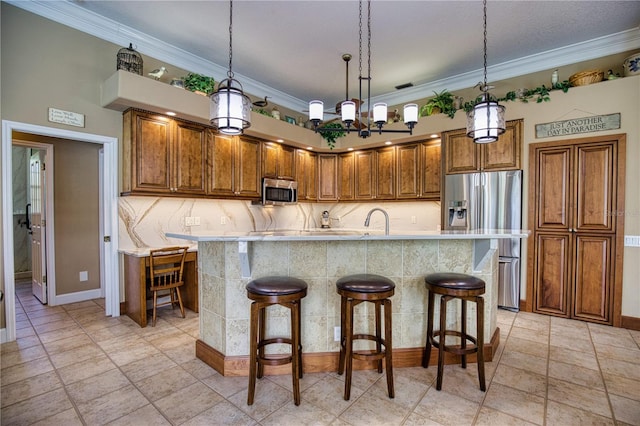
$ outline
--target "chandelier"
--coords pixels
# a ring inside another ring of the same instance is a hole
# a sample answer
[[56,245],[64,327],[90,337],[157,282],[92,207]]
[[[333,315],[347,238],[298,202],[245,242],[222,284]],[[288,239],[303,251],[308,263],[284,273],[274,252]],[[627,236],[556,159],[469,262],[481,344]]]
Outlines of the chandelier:
[[251,103],[249,97],[244,94],[241,84],[233,78],[234,74],[232,70],[232,29],[233,1],[230,0],[229,37],[229,67],[226,78],[219,83],[217,91],[210,96],[210,123],[214,127],[221,133],[231,135],[238,135],[243,133],[243,130],[250,127],[250,107]]
[[[314,126],[314,130],[321,133],[326,132],[345,131],[349,133],[357,128],[358,136],[364,138],[371,135],[371,116],[373,112],[373,122],[378,133],[411,133],[418,120],[418,104],[408,104],[404,106],[404,122],[409,130],[395,130],[383,129],[384,124],[386,124],[388,116],[386,103],[375,103],[371,112],[370,103],[371,69],[371,0],[367,0],[367,76],[362,76],[362,0],[359,0],[359,97],[356,101],[348,99],[348,92],[346,100],[341,103],[340,113],[344,128],[331,128],[319,127],[323,120],[324,110],[323,102],[319,100],[309,101],[309,117]],[[366,127],[359,124],[363,122],[363,113],[360,107],[363,99],[363,81],[366,81],[366,102],[367,106],[366,119]]]
[[472,110],[467,113],[467,136],[473,139],[475,143],[489,143],[497,141],[498,137],[505,132],[505,121],[504,117],[505,107],[492,100],[490,94],[488,93],[489,87],[487,83],[487,0],[483,0],[484,22],[484,81],[480,88],[482,90],[481,101],[474,106]]

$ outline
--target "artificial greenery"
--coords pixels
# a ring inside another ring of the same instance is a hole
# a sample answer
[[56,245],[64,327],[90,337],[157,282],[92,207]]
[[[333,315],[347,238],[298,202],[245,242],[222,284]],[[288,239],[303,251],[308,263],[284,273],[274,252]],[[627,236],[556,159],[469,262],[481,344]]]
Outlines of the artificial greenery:
[[214,91],[214,87],[215,83],[214,78],[195,73],[189,73],[184,79],[184,83],[185,89],[189,90],[193,92],[199,91],[208,95],[212,94]]
[[429,116],[435,113],[440,112],[445,114],[451,118],[454,118],[456,112],[456,108],[454,106],[454,96],[446,89],[439,93],[435,92],[434,91],[435,97],[431,99],[424,105],[420,109],[420,116]]
[[[326,140],[328,145],[330,149],[335,149],[335,143],[338,138],[342,137],[347,133],[343,130],[335,130],[333,131],[325,131],[321,132],[321,136]],[[323,126],[323,128],[330,128],[341,129],[342,125],[339,123],[330,123]]]
[[271,117],[271,113],[268,111],[262,108],[258,108],[258,109],[251,110],[259,114]]

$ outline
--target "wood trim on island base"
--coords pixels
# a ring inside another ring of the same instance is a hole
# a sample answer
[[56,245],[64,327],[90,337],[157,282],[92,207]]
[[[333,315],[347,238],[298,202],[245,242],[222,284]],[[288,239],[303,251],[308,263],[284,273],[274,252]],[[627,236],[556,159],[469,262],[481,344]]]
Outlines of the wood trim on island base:
[[[235,356],[227,357],[198,338],[196,342],[196,357],[201,360],[224,376],[248,376],[249,366],[249,356]],[[339,352],[303,353],[304,373],[335,372],[338,368]],[[393,350],[393,368],[414,367],[421,366],[424,348],[402,348]],[[484,345],[485,362],[491,362],[500,344],[500,329],[496,328],[490,343]],[[291,374],[290,364],[278,366],[265,366],[265,375]],[[353,368],[357,370],[374,369],[373,363],[354,359]],[[445,352],[445,364],[455,364],[460,363],[459,356]],[[431,356],[429,365],[437,365],[438,353],[436,348],[432,348]],[[471,363],[476,362],[476,355],[468,355],[467,361]]]

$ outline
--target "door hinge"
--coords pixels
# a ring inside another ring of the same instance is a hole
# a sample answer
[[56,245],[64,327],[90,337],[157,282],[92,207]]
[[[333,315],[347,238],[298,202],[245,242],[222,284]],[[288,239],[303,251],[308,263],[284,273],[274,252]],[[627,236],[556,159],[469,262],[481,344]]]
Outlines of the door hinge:
[[47,280],[47,276],[45,274],[42,278],[42,283],[45,284],[46,284]]
[[43,219],[41,222],[41,227],[45,227],[46,225],[46,220]]
[[103,240],[105,241],[103,242],[111,242],[111,240],[110,236],[104,236]]
[[41,169],[42,171],[46,170],[46,165],[43,161],[41,164]]

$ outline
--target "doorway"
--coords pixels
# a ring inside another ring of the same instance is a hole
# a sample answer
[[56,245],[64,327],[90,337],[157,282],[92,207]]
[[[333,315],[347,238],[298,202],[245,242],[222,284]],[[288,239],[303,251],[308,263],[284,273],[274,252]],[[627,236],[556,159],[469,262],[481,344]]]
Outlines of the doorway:
[[117,138],[9,121],[2,121],[2,187],[3,237],[6,328],[1,330],[0,342],[15,340],[15,285],[13,243],[13,198],[12,155],[13,137],[16,132],[81,142],[100,144],[98,174],[99,178],[100,218],[100,231],[102,243],[100,245],[100,281],[104,289],[105,305],[105,314],[109,316],[119,316],[120,299],[118,258],[117,191]]

